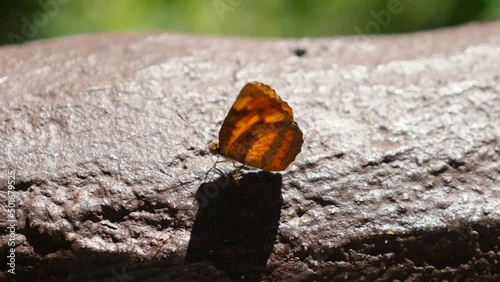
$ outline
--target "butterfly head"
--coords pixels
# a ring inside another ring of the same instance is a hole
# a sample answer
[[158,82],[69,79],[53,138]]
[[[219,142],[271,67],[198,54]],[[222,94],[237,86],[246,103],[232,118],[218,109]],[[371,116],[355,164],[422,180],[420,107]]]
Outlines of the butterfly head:
[[211,154],[215,155],[219,154],[219,146],[218,142],[213,142],[209,144],[209,150]]

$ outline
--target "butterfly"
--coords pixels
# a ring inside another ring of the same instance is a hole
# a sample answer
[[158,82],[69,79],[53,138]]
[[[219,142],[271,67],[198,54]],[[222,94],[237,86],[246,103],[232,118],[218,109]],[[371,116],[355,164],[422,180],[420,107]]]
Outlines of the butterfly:
[[211,154],[218,154],[237,161],[245,165],[268,171],[279,171],[284,170],[293,162],[300,151],[303,143],[303,134],[294,120],[291,107],[277,95],[275,91],[269,86],[259,82],[252,82],[246,84],[241,90],[239,94],[224,120],[218,136],[218,142],[210,143],[209,147]]

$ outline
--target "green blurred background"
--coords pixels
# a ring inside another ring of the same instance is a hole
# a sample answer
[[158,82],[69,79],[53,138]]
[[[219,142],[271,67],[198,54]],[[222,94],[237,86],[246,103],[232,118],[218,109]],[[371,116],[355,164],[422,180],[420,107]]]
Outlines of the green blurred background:
[[[500,19],[500,0],[328,0],[215,0],[5,0],[0,5],[0,44],[19,43],[32,40],[88,32],[143,30],[162,30],[175,32],[270,37],[313,37],[356,34],[371,34],[408,32],[460,24],[467,22]],[[398,8],[396,13],[388,8],[391,4]]]

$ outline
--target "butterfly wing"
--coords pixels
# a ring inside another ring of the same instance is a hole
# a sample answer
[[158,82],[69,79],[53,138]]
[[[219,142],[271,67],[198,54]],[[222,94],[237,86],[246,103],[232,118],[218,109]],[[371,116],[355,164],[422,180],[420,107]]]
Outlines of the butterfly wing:
[[303,135],[298,126],[293,120],[293,113],[289,105],[276,95],[275,91],[265,84],[254,82],[244,86],[225,119],[219,133],[219,153],[247,165],[269,171],[285,170],[300,151],[303,143]]

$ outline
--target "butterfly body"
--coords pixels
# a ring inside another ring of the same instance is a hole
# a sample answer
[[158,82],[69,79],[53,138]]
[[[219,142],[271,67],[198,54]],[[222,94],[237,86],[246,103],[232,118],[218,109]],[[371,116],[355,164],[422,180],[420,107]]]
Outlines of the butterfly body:
[[268,171],[276,171],[285,170],[301,150],[303,142],[303,135],[297,124],[293,119],[293,112],[289,105],[279,97],[270,86],[257,82],[247,84],[243,87],[226,117],[219,133],[219,142],[211,144],[209,148],[211,152],[236,160],[246,165]]

